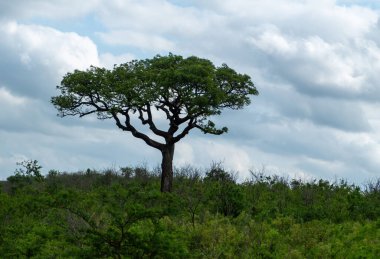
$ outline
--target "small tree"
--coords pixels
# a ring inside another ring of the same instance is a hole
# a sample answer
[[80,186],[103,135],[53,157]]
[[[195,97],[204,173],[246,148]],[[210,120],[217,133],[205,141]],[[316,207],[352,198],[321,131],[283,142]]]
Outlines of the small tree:
[[[156,56],[152,59],[136,60],[116,66],[111,70],[92,66],[86,71],[76,70],[65,75],[61,83],[57,88],[61,91],[61,95],[52,98],[52,103],[58,109],[60,117],[77,115],[81,117],[96,113],[99,119],[113,119],[121,130],[131,132],[134,137],[142,139],[146,144],[159,150],[162,154],[162,162],[161,191],[170,192],[172,188],[173,173],[172,164],[175,144],[188,134],[192,129],[197,128],[206,133],[219,135],[228,131],[226,127],[219,128],[210,120],[210,116],[219,115],[224,108],[239,109],[250,103],[249,95],[258,95],[257,91],[248,75],[238,73],[224,64],[220,67],[216,67],[208,60],[192,56],[187,58],[171,54],[167,56]],[[168,122],[168,128],[164,130],[157,127],[154,109],[164,114]],[[138,118],[143,125],[147,125],[152,133],[163,141],[153,139],[133,124],[133,118]]]
[[19,162],[16,164],[22,167],[16,169],[14,173],[14,175],[8,177],[7,180],[11,185],[11,191],[13,192],[17,189],[21,188],[32,183],[33,182],[40,182],[44,181],[44,177],[41,173],[42,166],[39,165],[37,160],[24,160],[26,161]]

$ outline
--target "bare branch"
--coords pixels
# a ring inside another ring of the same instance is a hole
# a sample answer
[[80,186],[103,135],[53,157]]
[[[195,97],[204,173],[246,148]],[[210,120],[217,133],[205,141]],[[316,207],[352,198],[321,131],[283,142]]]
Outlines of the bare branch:
[[81,112],[79,115],[79,117],[84,117],[84,116],[98,112],[97,110],[90,110],[92,111],[85,112]]
[[[143,125],[148,124],[151,131],[155,134],[164,138],[168,138],[169,136],[170,135],[166,132],[158,129],[155,124],[154,124],[152,115],[151,110],[150,104],[146,104],[146,109],[142,108],[140,108],[138,109],[139,115],[139,117],[138,117],[141,121]],[[146,120],[144,117],[144,113],[142,112],[146,112],[148,117]]]
[[168,120],[171,120],[172,116],[170,113],[171,112],[167,109],[166,109],[165,105],[167,104],[161,102],[161,105],[157,105],[155,106],[156,108],[161,110],[165,113]]
[[143,113],[143,109],[138,109],[139,115],[139,117],[138,117],[141,121],[143,125],[144,125],[148,124],[148,120],[146,119],[144,119]]
[[121,113],[125,118],[125,125],[122,124],[116,112],[111,112],[112,116],[115,120],[118,127],[124,131],[130,131],[134,137],[142,139],[148,145],[157,149],[162,150],[164,146],[164,144],[158,142],[150,138],[146,135],[140,132],[134,127],[132,125],[130,121],[130,117],[129,113],[128,113],[130,109],[125,110],[127,111],[122,111]]
[[182,132],[175,137],[173,138],[173,142],[175,143],[182,139],[184,137],[189,133],[191,129],[195,128],[197,125],[195,120],[193,119],[195,118],[191,118],[188,123],[186,127],[184,128]]

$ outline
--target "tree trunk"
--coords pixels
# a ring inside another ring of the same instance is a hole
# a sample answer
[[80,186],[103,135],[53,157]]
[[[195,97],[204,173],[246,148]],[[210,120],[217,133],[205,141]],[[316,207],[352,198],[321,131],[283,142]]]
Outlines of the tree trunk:
[[161,192],[170,192],[172,191],[173,173],[173,165],[174,147],[174,143],[173,145],[169,145],[164,147],[161,152],[162,152],[162,162],[161,167],[162,171],[161,180]]

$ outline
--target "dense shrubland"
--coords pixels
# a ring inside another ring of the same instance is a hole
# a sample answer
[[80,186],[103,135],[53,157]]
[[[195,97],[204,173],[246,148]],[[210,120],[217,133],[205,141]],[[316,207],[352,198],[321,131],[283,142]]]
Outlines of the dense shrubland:
[[20,164],[23,168],[19,169],[3,183],[0,193],[0,258],[73,258],[257,258],[380,258],[380,180],[369,183],[362,188],[340,181],[332,183],[324,180],[314,181],[291,180],[262,173],[252,173],[250,179],[238,184],[233,174],[226,171],[219,165],[215,165],[204,172],[191,167],[176,169],[173,193],[160,193],[160,172],[142,167],[98,171],[90,170],[74,173],[51,171],[45,176],[41,175],[39,165],[35,160]]

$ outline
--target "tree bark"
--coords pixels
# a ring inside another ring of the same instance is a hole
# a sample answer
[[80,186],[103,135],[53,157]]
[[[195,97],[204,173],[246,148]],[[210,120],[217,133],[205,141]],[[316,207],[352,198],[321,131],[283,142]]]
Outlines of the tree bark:
[[161,167],[162,171],[161,178],[161,192],[170,192],[172,191],[173,173],[173,166],[174,146],[176,145],[172,144],[171,145],[167,145],[161,150],[162,154],[162,162]]

